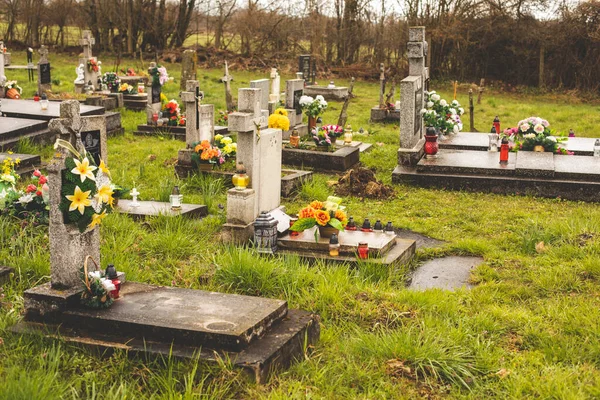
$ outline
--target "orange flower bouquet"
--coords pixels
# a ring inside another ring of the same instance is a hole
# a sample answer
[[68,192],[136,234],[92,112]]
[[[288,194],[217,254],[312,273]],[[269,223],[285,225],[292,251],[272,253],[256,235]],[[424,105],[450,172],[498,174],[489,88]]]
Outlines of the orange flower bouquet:
[[192,159],[194,163],[199,164],[215,164],[220,165],[224,163],[225,161],[224,157],[219,148],[215,146],[212,146],[208,140],[204,140],[193,145],[194,151],[192,155]]
[[[335,231],[343,231],[347,223],[348,218],[344,207],[340,205],[342,201],[340,197],[329,196],[325,202],[316,200],[310,203],[308,206],[301,209],[298,215],[299,219],[290,228],[291,231],[303,231],[318,225],[322,237],[327,237],[327,229],[323,228],[330,228],[330,233],[335,233]],[[317,234],[315,230],[315,239],[317,240]]]

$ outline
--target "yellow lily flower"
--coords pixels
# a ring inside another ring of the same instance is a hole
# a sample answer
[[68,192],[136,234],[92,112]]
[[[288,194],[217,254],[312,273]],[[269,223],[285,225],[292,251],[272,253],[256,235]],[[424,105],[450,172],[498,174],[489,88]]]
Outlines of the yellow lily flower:
[[74,160],[76,167],[71,170],[71,173],[78,175],[80,175],[81,181],[83,183],[87,177],[92,180],[96,180],[94,176],[93,171],[98,168],[94,166],[90,166],[88,158],[86,156],[81,163],[78,159],[74,158]]
[[109,200],[113,193],[113,191],[110,186],[111,185],[102,185],[98,190],[96,194],[97,200],[98,198],[100,202],[107,203],[109,202]]
[[106,211],[105,209],[101,214],[95,214],[92,216],[92,220],[88,226],[88,228],[92,228],[96,226],[101,224],[102,220],[107,216]]
[[110,172],[108,168],[104,162],[105,161],[101,160],[99,165],[99,169],[106,175],[110,177]]
[[69,212],[77,209],[83,216],[86,206],[91,206],[91,201],[89,198],[91,191],[82,192],[78,185],[76,186],[74,194],[65,196],[71,203],[69,208]]

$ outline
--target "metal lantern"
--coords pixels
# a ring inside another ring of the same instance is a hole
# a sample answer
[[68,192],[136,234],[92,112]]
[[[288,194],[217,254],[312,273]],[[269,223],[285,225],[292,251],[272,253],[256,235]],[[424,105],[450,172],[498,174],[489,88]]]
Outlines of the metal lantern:
[[260,253],[273,254],[277,251],[277,227],[278,223],[267,211],[262,211],[254,223],[254,242],[258,252]]

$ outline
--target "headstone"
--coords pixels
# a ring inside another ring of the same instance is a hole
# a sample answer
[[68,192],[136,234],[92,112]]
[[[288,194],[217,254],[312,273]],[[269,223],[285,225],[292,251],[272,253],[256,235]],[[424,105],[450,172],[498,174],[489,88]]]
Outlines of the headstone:
[[221,79],[221,80],[224,84],[226,97],[226,103],[227,111],[230,112],[234,111],[234,107],[233,100],[231,92],[231,88],[230,83],[233,78],[229,73],[228,67],[228,63],[226,61],[225,63],[225,74]]
[[304,81],[301,79],[295,79],[291,80],[286,80],[286,95],[285,108],[287,109],[291,127],[298,125],[302,122],[302,109],[299,102],[301,97],[304,93]]
[[427,53],[427,44],[425,41],[425,27],[411,27],[409,30],[409,41],[407,47],[408,51],[409,69],[409,76],[402,80],[400,85],[401,95],[400,126],[400,148],[398,152],[399,165],[416,165],[423,154],[424,144],[422,117],[420,112],[424,107],[424,84],[427,73],[425,65],[425,60]]
[[262,79],[250,81],[250,88],[256,88],[261,90],[261,94],[260,103],[261,110],[268,110],[268,106],[270,94],[270,83],[269,79]]
[[98,63],[97,57],[93,57],[92,48],[95,43],[95,39],[94,38],[89,30],[84,30],[82,34],[82,38],[79,42],[82,47],[83,45],[83,58],[79,59],[79,63],[84,65],[84,82],[91,82],[96,89],[99,72],[95,71],[88,67],[88,63],[91,59]]
[[279,103],[280,99],[280,77],[278,73],[276,68],[272,68],[271,71],[270,77],[271,81],[271,88],[269,97],[269,101],[272,102]]
[[[87,255],[91,256],[95,261],[100,262],[100,238],[98,226],[83,233],[74,225],[65,225],[62,213],[59,208],[62,195],[62,172],[65,168],[65,160],[69,155],[68,151],[60,147],[55,152],[54,157],[48,166],[48,181],[50,189],[50,213],[49,230],[51,274],[51,284],[53,289],[71,289],[81,286],[80,271]],[[50,120],[49,127],[51,132],[57,134],[58,138],[68,141],[80,152],[84,151],[85,145],[82,141],[82,135],[88,132],[100,131],[100,141],[104,137],[102,158],[106,161],[106,141],[105,120],[102,116],[82,117],[79,111],[79,102],[74,99],[61,103],[61,119]]]
[[212,142],[214,135],[214,105],[209,105],[201,104],[204,94],[199,90],[199,86],[197,81],[190,80],[186,82],[186,91],[181,93],[181,97],[186,109],[186,144],[189,149],[193,144],[203,140],[207,140]]
[[304,78],[306,82],[309,82],[311,78],[312,74],[312,57],[309,55],[300,55],[298,59],[299,64],[298,69],[298,71],[302,73]]
[[183,52],[181,77],[180,86],[180,90],[186,90],[186,82],[189,81],[196,80],[197,78],[196,72],[197,68],[197,54],[195,50],[188,49]]
[[[150,92],[147,98],[148,103],[146,108],[147,118],[147,123],[152,125],[153,121],[152,119],[154,114],[158,114],[161,109],[161,84],[154,84],[152,78],[151,80]],[[151,70],[156,67],[156,62],[151,62],[147,72],[151,75]]]
[[238,92],[238,111],[229,114],[228,123],[228,130],[231,132],[248,132],[256,130],[256,123],[261,127],[267,127],[267,118],[262,114],[260,106],[261,96],[261,89],[241,88]]
[[52,89],[51,78],[51,70],[50,63],[48,59],[48,49],[43,45],[39,48],[40,59],[38,62],[38,92],[40,95]]

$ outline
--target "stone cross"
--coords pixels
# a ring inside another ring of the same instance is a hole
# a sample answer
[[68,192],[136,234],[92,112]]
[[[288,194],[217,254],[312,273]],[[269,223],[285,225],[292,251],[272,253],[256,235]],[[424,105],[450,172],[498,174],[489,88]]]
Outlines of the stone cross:
[[161,95],[161,88],[160,84],[154,85],[153,82],[153,78],[151,72],[157,65],[155,62],[151,62],[148,70],[148,74],[150,77],[150,90],[147,97],[147,104],[146,108],[147,118],[147,124],[153,124],[153,115],[158,114],[161,110],[161,103],[160,99]]
[[[98,226],[81,234],[76,226],[65,224],[62,212],[59,208],[62,196],[62,172],[65,168],[65,159],[72,155],[65,149],[59,146],[47,168],[48,172],[48,182],[50,189],[50,198],[49,202],[50,210],[49,230],[51,275],[51,285],[53,289],[67,289],[81,287],[80,270],[83,266],[86,256],[90,255],[96,262],[100,263],[100,235]],[[49,130],[59,138],[69,142],[80,152],[85,149],[85,145],[82,141],[82,132],[89,129],[98,130],[104,135],[104,151],[103,158],[106,162],[106,124],[103,116],[84,117],[80,115],[80,103],[74,99],[61,103],[60,110],[61,119],[54,119],[49,122]]]
[[4,93],[3,85],[6,81],[7,79],[5,75],[5,68],[4,49],[5,51],[4,43],[0,41],[0,86],[2,86],[1,90],[2,92],[2,97],[4,97],[3,91]]
[[380,85],[379,102],[379,106],[381,109],[385,108],[384,97],[386,80],[385,82],[385,74],[384,65],[382,62],[380,65]]
[[186,83],[186,91],[181,93],[181,97],[186,109],[186,144],[189,149],[193,144],[203,140],[213,141],[214,135],[214,106],[211,104],[201,104],[205,94],[199,90],[198,81],[188,80]]
[[39,50],[40,58],[38,62],[38,66],[37,70],[38,74],[38,91],[39,95],[52,90],[51,77],[51,73],[50,64],[48,58],[48,50],[46,46],[42,45]]
[[269,96],[269,101],[279,103],[280,99],[280,77],[278,73],[276,68],[272,68],[271,71],[270,75],[271,83],[271,88]]
[[224,84],[225,88],[226,102],[227,111],[231,113],[234,109],[234,106],[231,92],[231,88],[230,83],[233,78],[229,73],[227,60],[225,63],[225,74],[221,79],[221,80]]
[[249,88],[240,88],[238,92],[238,111],[229,114],[228,123],[228,130],[231,132],[256,132],[258,127],[262,128],[267,126],[267,119],[263,114],[261,110],[261,89]]
[[409,27],[409,41],[407,45],[407,49],[409,65],[409,76],[401,81],[400,86],[400,95],[401,101],[400,114],[400,148],[398,152],[399,165],[415,165],[419,160],[423,154],[424,144],[422,116],[420,112],[424,107],[424,87],[428,72],[425,66],[425,59],[427,55],[428,46],[425,40],[425,27]]
[[95,40],[91,34],[90,30],[84,30],[82,34],[82,38],[79,42],[83,47],[83,58],[79,59],[79,63],[84,65],[84,79],[86,84],[91,82],[95,89],[101,89],[97,88],[98,72],[91,70],[88,66],[88,62],[91,60],[98,62],[97,58],[92,56],[92,47],[95,43]]

